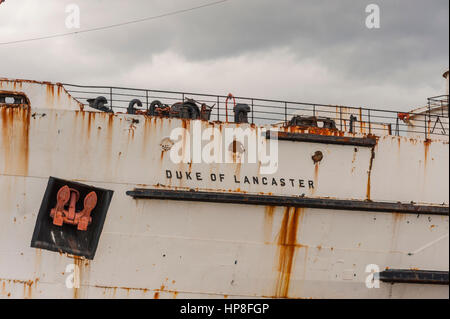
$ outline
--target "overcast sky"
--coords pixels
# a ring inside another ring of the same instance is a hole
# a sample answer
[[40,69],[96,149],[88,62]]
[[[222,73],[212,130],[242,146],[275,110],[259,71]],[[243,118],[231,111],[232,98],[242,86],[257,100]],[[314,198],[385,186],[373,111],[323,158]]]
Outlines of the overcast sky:
[[[444,93],[444,80],[441,74],[449,68],[449,0],[443,0],[350,0],[230,0],[221,4],[178,15],[112,29],[41,41],[0,46],[0,77],[33,79],[82,84],[115,85],[143,88],[222,94],[233,93],[238,96],[249,96],[310,102],[404,110],[425,104],[427,97]],[[215,0],[6,0],[0,7],[0,43],[73,31],[66,28],[66,5],[74,3],[80,7],[81,30],[153,16],[204,4]],[[366,16],[365,7],[372,2],[380,6],[380,29],[368,29],[365,24]]]

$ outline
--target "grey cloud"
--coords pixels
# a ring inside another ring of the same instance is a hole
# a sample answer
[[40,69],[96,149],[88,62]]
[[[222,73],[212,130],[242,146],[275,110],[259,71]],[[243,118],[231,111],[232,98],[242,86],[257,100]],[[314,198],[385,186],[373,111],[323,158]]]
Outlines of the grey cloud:
[[[274,64],[266,64],[260,57],[284,49],[294,56],[294,62],[303,65],[310,61],[326,71],[336,80],[333,84],[341,86],[342,93],[380,103],[380,98],[373,95],[380,94],[388,105],[400,99],[388,96],[396,92],[407,92],[403,98],[406,104],[418,98],[417,92],[439,93],[443,84],[439,76],[448,66],[448,8],[448,0],[421,1],[417,0],[374,0],[370,1],[332,0],[231,0],[227,3],[185,14],[98,32],[14,46],[0,47],[0,77],[4,71],[10,76],[20,76],[71,82],[81,81],[93,84],[100,80],[112,83],[120,80],[135,83],[129,76],[131,71],[152,63],[156,56],[170,52],[175,53],[193,65],[218,65],[214,62],[247,56],[259,59],[268,76],[281,74]],[[202,4],[207,1],[195,0],[186,1],[136,0],[127,2],[116,0],[80,1],[82,28],[95,27],[158,14]],[[6,16],[0,23],[0,42],[12,36],[4,31],[14,29],[14,37],[23,38],[31,34],[67,32],[64,26],[64,5],[75,1],[53,1],[42,2],[42,8],[32,17],[19,13]],[[381,9],[381,29],[369,31],[365,26],[365,6],[370,3],[378,3]],[[337,97],[339,88],[326,88],[319,103]],[[240,67],[232,73],[238,78],[246,66],[230,63],[230,67]],[[22,5],[31,4],[27,1],[7,3],[19,11]],[[285,85],[295,91],[297,84],[285,81]],[[376,92],[380,87],[391,87],[389,92]],[[38,23],[34,29],[27,22],[30,18]],[[199,79],[196,86],[201,88],[204,82]],[[163,87],[182,91],[183,87]],[[151,77],[161,77],[161,73],[147,75]],[[349,88],[360,92],[348,93]],[[309,85],[302,77],[302,85]],[[273,56],[270,61],[276,61],[277,56]],[[256,84],[262,80],[255,78]],[[318,91],[311,87],[309,91]]]

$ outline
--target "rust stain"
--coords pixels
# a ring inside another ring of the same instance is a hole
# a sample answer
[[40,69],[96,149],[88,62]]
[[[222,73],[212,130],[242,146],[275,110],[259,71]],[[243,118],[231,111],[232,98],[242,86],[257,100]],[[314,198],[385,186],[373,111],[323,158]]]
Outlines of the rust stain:
[[23,298],[26,299],[32,299],[33,285],[36,286],[39,281],[39,277],[33,280],[22,280],[4,279],[0,278],[0,280],[2,283],[1,294],[3,295],[7,295],[9,298],[11,295],[11,293],[7,293],[6,290],[6,282],[8,285],[12,284],[16,284],[23,285]]
[[135,131],[137,127],[135,124],[134,119],[133,119],[129,126],[128,132],[129,138],[133,139],[135,134]]
[[90,265],[89,260],[87,260],[78,256],[72,256],[75,265],[74,280],[75,283],[78,283],[80,288],[76,288],[76,285],[73,289],[73,298],[76,299],[80,298],[80,291],[82,283],[82,278],[87,272],[89,265]]
[[48,105],[50,105],[54,103],[54,96],[55,94],[54,89],[54,85],[50,83],[49,83],[47,84],[46,85],[46,101]]
[[393,229],[391,241],[391,251],[394,251],[397,245],[398,233],[401,221],[405,218],[405,214],[399,213],[393,213],[392,216],[393,220],[392,221],[392,229]]
[[314,181],[316,185],[317,183],[319,171],[319,163],[317,163],[315,164],[314,173]]
[[358,150],[357,149],[356,147],[353,153],[352,162],[353,165],[355,163]]
[[271,243],[272,238],[272,234],[273,220],[275,207],[273,206],[266,206],[265,210],[264,221],[264,240],[265,244],[267,244]]
[[28,172],[29,148],[30,115],[30,108],[12,107],[0,107],[1,127],[1,143],[0,147],[3,151],[3,160],[4,172],[13,175],[19,175],[26,176]]
[[[74,257],[74,263],[76,266],[74,273],[74,280],[75,284],[78,282],[81,288],[81,268],[82,265],[81,258]],[[73,297],[74,299],[78,299],[79,297],[79,290],[80,288],[76,288],[76,285],[73,289]],[[78,269],[79,271],[76,270]]]
[[305,133],[319,135],[331,136],[342,137],[346,134],[345,133],[336,129],[323,128],[319,127],[294,126],[290,126],[286,127],[282,127],[281,132],[300,133]]
[[106,133],[106,140],[104,144],[106,156],[106,159],[105,166],[108,167],[110,166],[111,157],[112,153],[112,149],[114,134],[114,123],[115,115],[110,113],[101,113],[103,117],[107,116]]
[[238,178],[240,178],[241,168],[241,162],[236,162],[237,159],[235,158],[236,154],[233,154],[233,162],[236,163],[235,174]]
[[429,152],[429,148],[431,143],[431,140],[430,139],[426,139],[423,143],[424,143],[424,163],[426,166],[428,157]]
[[155,292],[153,298],[154,299],[159,299],[159,292]]
[[[148,144],[149,143],[147,142],[151,140],[151,135],[152,125],[151,121],[148,116],[144,116],[143,132],[142,145],[142,151],[144,155]],[[161,156],[161,160],[163,156],[163,154],[162,153]]]
[[302,247],[302,245],[297,244],[297,235],[299,220],[303,218],[303,208],[297,208],[291,209],[290,207],[286,207],[281,225],[281,228],[278,237],[278,244],[279,248],[278,255],[278,263],[277,267],[278,273],[275,292],[275,296],[283,298],[288,297],[290,282],[290,277],[293,269],[295,252],[297,247]]
[[32,292],[33,288],[32,287],[34,283],[34,281],[30,280],[28,281],[23,283],[24,287],[24,298],[27,299],[31,299],[32,297]]
[[370,201],[371,199],[371,178],[373,163],[373,161],[375,157],[375,147],[372,147],[371,151],[371,155],[369,164],[368,175],[367,183],[366,196],[366,200]]
[[311,189],[312,194],[314,194],[316,190],[318,183],[319,171],[319,167],[320,163],[318,162],[314,164],[314,183],[315,187]]
[[183,142],[182,151],[182,156],[184,159],[186,152],[187,152],[189,143],[188,138],[189,135],[187,135],[188,131],[188,120],[184,119],[181,119],[182,123],[182,129],[183,127],[182,134],[182,144]]
[[93,112],[88,112],[88,128],[87,126],[88,137],[90,136],[91,132],[91,128],[93,120],[93,117],[95,120],[95,113]]

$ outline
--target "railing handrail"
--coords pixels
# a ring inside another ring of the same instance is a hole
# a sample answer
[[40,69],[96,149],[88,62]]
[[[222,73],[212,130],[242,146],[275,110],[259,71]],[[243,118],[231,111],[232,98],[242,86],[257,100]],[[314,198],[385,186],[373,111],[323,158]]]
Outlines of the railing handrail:
[[[361,107],[342,105],[325,104],[306,102],[300,102],[284,100],[268,99],[247,97],[239,96],[235,96],[236,99],[255,101],[278,103],[282,103],[304,105],[324,107],[335,107],[346,108],[356,110],[371,111],[375,111],[391,113],[408,113],[410,112],[405,112],[393,110],[372,108],[365,107]],[[227,95],[207,94],[201,93],[197,93],[182,91],[173,91],[154,89],[144,89],[124,87],[112,86],[81,85],[65,83],[60,84],[64,86],[69,86],[83,88],[91,88],[108,89],[125,90],[147,92],[163,93],[172,94],[177,94],[192,95],[210,97],[227,99]],[[441,95],[444,96],[449,96],[447,95]]]
[[[288,125],[295,116],[301,116],[293,121],[303,121],[312,116],[318,121],[322,118],[333,120],[335,127],[343,131],[357,129],[362,133],[372,134],[374,132],[385,131],[389,135],[401,135],[413,133],[423,134],[426,139],[433,135],[448,136],[449,130],[448,95],[441,95],[427,98],[428,103],[417,109],[406,112],[389,109],[378,109],[374,108],[289,101],[285,100],[269,99],[234,96],[236,102],[249,105],[248,121],[252,123],[267,124],[284,124]],[[130,109],[129,102],[138,98],[142,104],[143,110],[150,113],[151,100],[157,100],[170,105],[191,98],[199,104],[203,103],[216,106],[213,112],[207,115],[208,119],[212,116],[216,117],[218,121],[224,120],[228,123],[229,117],[225,106],[228,95],[221,95],[152,89],[144,89],[115,86],[82,85],[65,83],[61,83],[74,98],[85,105],[90,105],[82,100],[94,99],[102,95],[107,101],[108,110],[119,112],[124,109],[128,113]],[[424,116],[417,119],[418,115]],[[176,110],[174,114],[178,114]]]

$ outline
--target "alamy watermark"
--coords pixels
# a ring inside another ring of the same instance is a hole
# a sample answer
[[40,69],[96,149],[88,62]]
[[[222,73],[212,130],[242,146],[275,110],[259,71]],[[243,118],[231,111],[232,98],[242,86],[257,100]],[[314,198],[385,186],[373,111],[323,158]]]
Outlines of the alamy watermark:
[[379,266],[375,264],[370,264],[366,266],[365,271],[365,272],[370,274],[366,277],[365,283],[366,287],[370,289],[376,288],[380,288],[379,272],[380,272]]
[[65,269],[65,273],[69,274],[68,275],[65,281],[65,284],[68,289],[76,289],[80,288],[80,268],[78,265],[74,264],[68,264]]
[[220,129],[216,127],[210,127],[203,130],[201,121],[192,121],[192,132],[187,128],[181,127],[173,129],[169,137],[165,138],[161,143],[162,151],[169,151],[171,161],[175,164],[185,163],[189,164],[193,163],[197,164],[202,163],[208,164],[239,163],[260,164],[259,169],[261,174],[273,174],[277,172],[278,168],[278,132],[277,128],[270,128],[270,139],[266,138],[267,129],[245,127],[224,127]]
[[73,4],[69,4],[65,7],[65,11],[67,15],[65,20],[65,24],[66,28],[71,29],[79,29],[80,27],[80,10],[79,5],[71,3]]
[[365,12],[368,13],[367,18],[366,16],[365,24],[368,29],[379,29],[380,27],[380,7],[376,4],[370,4],[366,6]]

